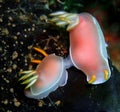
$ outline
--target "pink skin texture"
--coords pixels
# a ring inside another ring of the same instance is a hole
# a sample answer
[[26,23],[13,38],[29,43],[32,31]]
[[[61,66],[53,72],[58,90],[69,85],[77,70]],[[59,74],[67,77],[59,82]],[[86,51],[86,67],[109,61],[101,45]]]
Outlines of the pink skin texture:
[[67,72],[63,67],[63,61],[62,57],[57,56],[53,54],[49,55],[43,59],[41,63],[37,66],[36,71],[36,75],[38,75],[38,79],[30,88],[30,89],[25,90],[25,95],[30,98],[39,99],[41,99],[48,96],[49,94],[50,93],[58,88],[58,86],[64,86],[66,84],[68,76]]
[[69,31],[70,33],[70,56],[73,63],[75,67],[83,71],[85,74],[87,78],[87,81],[92,84],[99,84],[104,82],[110,78],[111,73],[108,62],[108,58],[106,49],[106,45],[103,34],[99,25],[97,21],[94,17],[87,13],[81,13],[79,16],[79,23],[73,28]]

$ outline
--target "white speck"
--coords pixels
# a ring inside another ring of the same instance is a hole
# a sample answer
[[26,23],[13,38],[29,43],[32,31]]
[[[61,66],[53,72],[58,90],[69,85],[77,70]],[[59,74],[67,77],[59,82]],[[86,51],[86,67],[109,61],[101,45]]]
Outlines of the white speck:
[[25,63],[25,67],[26,66],[29,64]]
[[9,48],[11,46],[8,45],[5,47]]
[[14,70],[18,67],[17,66],[16,64],[13,64],[13,68]]
[[38,106],[41,107],[46,104],[45,103],[43,100],[42,101],[41,99],[38,103]]
[[12,88],[10,88],[10,92],[13,93],[14,93],[14,89]]
[[1,102],[4,103],[6,106],[8,104],[8,100],[6,99],[3,101]]
[[46,32],[45,28],[43,31],[44,32]]
[[2,33],[8,35],[9,33],[8,29],[6,28],[5,27],[2,31]]
[[8,26],[11,26],[11,23],[9,21]]
[[17,60],[20,61],[20,59]]
[[10,16],[7,18],[11,21],[13,21],[13,18]]
[[36,30],[34,29],[36,28],[32,27],[32,31]]
[[59,106],[61,103],[61,101],[59,100],[55,102],[55,105]]
[[12,24],[12,27],[16,27],[16,24]]
[[4,87],[1,87],[1,90],[4,90]]
[[3,49],[1,48],[3,47],[0,47],[0,51],[1,53]]
[[[12,68],[9,68],[8,67],[7,72],[11,73],[12,72]],[[8,81],[7,80],[7,82],[8,82]]]
[[20,32],[17,32],[17,35],[20,35]]
[[24,29],[25,33],[27,30],[28,29]]
[[0,18],[0,22],[3,22],[3,20],[4,19]]
[[18,41],[15,41],[16,44],[18,44]]
[[33,27],[35,27],[35,24],[32,24]]
[[28,31],[31,31],[30,27],[29,29],[28,27]]
[[7,112],[13,112],[11,110],[7,110]]
[[16,45],[17,44],[13,44],[14,48]]
[[12,55],[12,60],[16,59],[18,56],[18,55],[17,51],[14,51]]
[[24,36],[25,37],[27,37],[26,33]]
[[6,69],[6,67],[4,67],[3,70],[4,72]]
[[22,104],[15,98],[12,100],[14,101],[14,105],[17,107],[18,107]]
[[27,47],[30,51],[31,47],[32,49],[32,45],[31,45]]
[[23,45],[24,44],[21,40],[20,44]]
[[5,58],[4,56],[4,60],[7,60],[6,56]]
[[24,54],[21,54],[21,56],[24,56]]
[[14,39],[17,40],[17,36],[13,36]]

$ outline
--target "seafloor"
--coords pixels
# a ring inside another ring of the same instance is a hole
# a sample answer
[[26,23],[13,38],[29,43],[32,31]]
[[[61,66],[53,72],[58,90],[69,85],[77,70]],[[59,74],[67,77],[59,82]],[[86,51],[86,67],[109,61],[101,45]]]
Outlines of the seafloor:
[[[104,0],[100,0],[98,3],[97,0],[93,0],[93,2],[85,0],[86,1],[80,1],[70,2],[67,0],[65,2],[58,0],[57,1],[53,0],[0,0],[0,112],[120,112],[120,74],[118,70],[119,68],[119,63],[116,59],[120,60],[119,54],[120,52],[118,43],[120,42],[119,35],[120,29],[119,24],[120,22],[118,16],[120,14],[120,10],[118,6],[120,5],[119,1],[115,0],[111,0],[108,2]],[[69,34],[65,30],[65,28],[59,28],[49,23],[49,18],[48,14],[58,10],[65,10],[69,12],[82,12],[86,11],[91,13],[100,19],[98,20],[104,29],[105,29],[106,39],[108,43],[109,55],[110,53],[112,58],[108,59],[110,64],[112,74],[109,80],[103,84],[97,85],[89,85],[86,80],[86,77],[83,72],[73,67],[67,70],[69,75],[67,84],[63,87],[59,87],[56,91],[52,92],[48,97],[42,100],[36,100],[30,99],[24,96],[24,85],[21,85],[18,80],[20,76],[19,72],[23,70],[35,69],[36,64],[30,63],[31,59],[43,59],[43,56],[34,51],[32,47],[39,47],[45,50],[49,54],[54,53],[61,56],[66,57],[69,52]],[[115,50],[112,45],[118,46]],[[78,4],[83,4],[81,5],[76,5],[75,2]],[[114,38],[110,38],[112,34]],[[99,18],[99,14],[101,18]],[[110,24],[110,28],[108,28]]]

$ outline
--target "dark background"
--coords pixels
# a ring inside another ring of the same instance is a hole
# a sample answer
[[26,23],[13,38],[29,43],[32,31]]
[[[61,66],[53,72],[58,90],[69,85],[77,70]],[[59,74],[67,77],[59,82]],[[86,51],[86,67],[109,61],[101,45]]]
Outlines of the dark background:
[[[117,71],[120,70],[120,22],[120,1],[118,0],[70,0],[63,1],[57,0],[0,0],[0,112],[55,112],[120,112],[120,73]],[[68,70],[69,76],[67,85],[58,89],[50,94],[49,97],[42,100],[35,100],[24,97],[24,86],[22,86],[18,80],[20,76],[19,72],[22,70],[35,69],[36,65],[31,63],[30,61],[32,58],[39,59],[43,59],[43,56],[33,51],[33,46],[39,47],[45,50],[48,54],[53,53],[65,57],[69,54],[69,34],[65,30],[65,28],[59,28],[55,26],[48,23],[48,14],[60,10],[64,10],[68,12],[80,13],[81,12],[88,12],[95,16],[99,22],[104,33],[106,41],[108,45],[108,53],[110,57],[109,61],[112,73],[110,80],[103,84],[99,85],[87,85],[85,74],[73,67]]]

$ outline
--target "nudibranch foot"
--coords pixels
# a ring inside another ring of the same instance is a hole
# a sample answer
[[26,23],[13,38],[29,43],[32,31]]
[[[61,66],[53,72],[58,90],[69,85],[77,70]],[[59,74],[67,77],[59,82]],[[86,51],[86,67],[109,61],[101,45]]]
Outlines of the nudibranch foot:
[[62,26],[69,25],[67,27],[67,31],[69,31],[70,30],[78,24],[79,24],[79,18],[78,14],[68,13],[63,11],[59,11],[59,12],[52,13],[49,15],[53,17],[54,18],[50,19],[50,22],[54,22],[57,26]]

